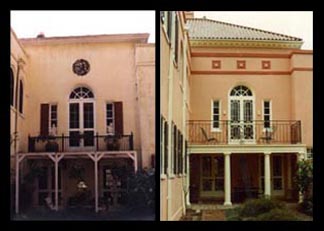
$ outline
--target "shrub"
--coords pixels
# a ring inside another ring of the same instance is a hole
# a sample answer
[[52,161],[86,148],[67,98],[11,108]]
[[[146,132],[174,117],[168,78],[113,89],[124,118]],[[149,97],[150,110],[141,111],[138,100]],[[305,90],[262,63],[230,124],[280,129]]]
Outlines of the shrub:
[[137,208],[150,208],[154,209],[155,203],[155,172],[154,168],[149,170],[139,170],[136,174],[129,177],[128,182],[128,189],[127,198],[128,204],[130,207]]
[[291,211],[286,209],[283,209],[275,208],[266,213],[261,214],[254,219],[256,221],[297,221],[299,220],[297,216]]
[[243,204],[240,212],[240,216],[243,217],[255,217],[263,213],[265,213],[269,212],[273,209],[284,209],[285,207],[285,205],[281,202],[271,199],[261,198],[263,199],[254,199],[248,200]]
[[298,190],[302,193],[305,200],[309,199],[310,196],[311,198],[311,188],[313,180],[313,165],[311,160],[302,160],[298,162],[298,168],[297,173],[295,179],[296,185],[297,183]]

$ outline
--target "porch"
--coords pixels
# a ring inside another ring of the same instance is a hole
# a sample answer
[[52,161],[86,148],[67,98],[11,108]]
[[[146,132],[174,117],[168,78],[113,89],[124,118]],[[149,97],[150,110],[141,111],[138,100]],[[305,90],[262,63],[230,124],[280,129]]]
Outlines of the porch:
[[225,206],[230,206],[234,203],[240,203],[249,198],[256,198],[266,196],[295,202],[301,199],[295,189],[293,179],[297,167],[296,162],[300,159],[307,158],[305,145],[298,144],[292,145],[285,144],[279,145],[270,144],[268,145],[212,145],[206,144],[204,145],[189,145],[188,148],[189,175],[187,179],[189,183],[189,195],[187,199],[187,205],[201,203],[211,203],[222,204]]
[[[98,134],[94,136],[81,136],[75,137],[63,136],[29,137],[29,152],[16,154],[15,207],[15,214],[19,213],[20,209],[20,192],[21,180],[23,175],[21,165],[25,164],[29,161],[37,161],[42,163],[41,168],[48,169],[46,177],[38,181],[37,195],[33,196],[38,205],[44,205],[55,211],[65,208],[71,191],[72,185],[78,189],[79,196],[89,194],[89,201],[84,206],[93,210],[97,213],[104,208],[102,198],[110,198],[109,204],[117,204],[120,196],[125,190],[122,183],[127,177],[115,176],[112,171],[115,171],[111,165],[113,163],[124,163],[127,168],[136,173],[138,167],[137,158],[137,152],[133,150],[133,135],[105,136],[99,136]],[[83,162],[86,176],[80,178],[77,183],[69,179],[66,168],[67,162],[73,168],[76,162]],[[70,209],[74,207],[69,199]],[[82,206],[75,202],[75,208]],[[31,170],[27,168],[27,171]]]

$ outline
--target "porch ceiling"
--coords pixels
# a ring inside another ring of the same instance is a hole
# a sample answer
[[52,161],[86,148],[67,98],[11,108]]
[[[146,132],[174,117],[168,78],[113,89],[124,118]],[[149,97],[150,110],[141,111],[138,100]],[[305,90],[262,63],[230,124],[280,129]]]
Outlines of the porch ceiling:
[[305,144],[301,144],[287,145],[289,144],[273,145],[269,144],[265,145],[250,145],[246,144],[248,145],[189,145],[188,148],[188,154],[202,154],[223,153],[227,153],[238,154],[242,153],[246,154],[251,153],[255,154],[256,153],[306,153],[306,146]]

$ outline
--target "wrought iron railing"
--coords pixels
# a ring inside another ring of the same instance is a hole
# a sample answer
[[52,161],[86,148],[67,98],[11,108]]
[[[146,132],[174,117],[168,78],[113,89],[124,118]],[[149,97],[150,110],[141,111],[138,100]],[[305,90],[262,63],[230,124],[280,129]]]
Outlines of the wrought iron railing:
[[94,135],[89,134],[78,134],[71,136],[66,136],[63,134],[60,136],[28,136],[28,152],[57,152],[80,151],[87,151],[85,150],[94,151],[125,151],[134,150],[133,137],[133,132],[129,135],[99,135],[98,133]]
[[294,144],[301,143],[301,121],[280,120],[262,121],[263,120],[247,121],[230,121],[226,120],[220,121],[198,120],[192,120],[187,122],[188,128],[189,144],[208,144],[212,145],[237,143],[238,144]]

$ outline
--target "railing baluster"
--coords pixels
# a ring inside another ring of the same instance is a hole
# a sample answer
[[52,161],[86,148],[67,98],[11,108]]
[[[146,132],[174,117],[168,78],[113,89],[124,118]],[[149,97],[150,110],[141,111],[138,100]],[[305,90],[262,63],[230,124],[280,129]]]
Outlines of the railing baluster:
[[62,152],[64,152],[64,145],[65,147],[64,140],[64,133],[62,133]]

